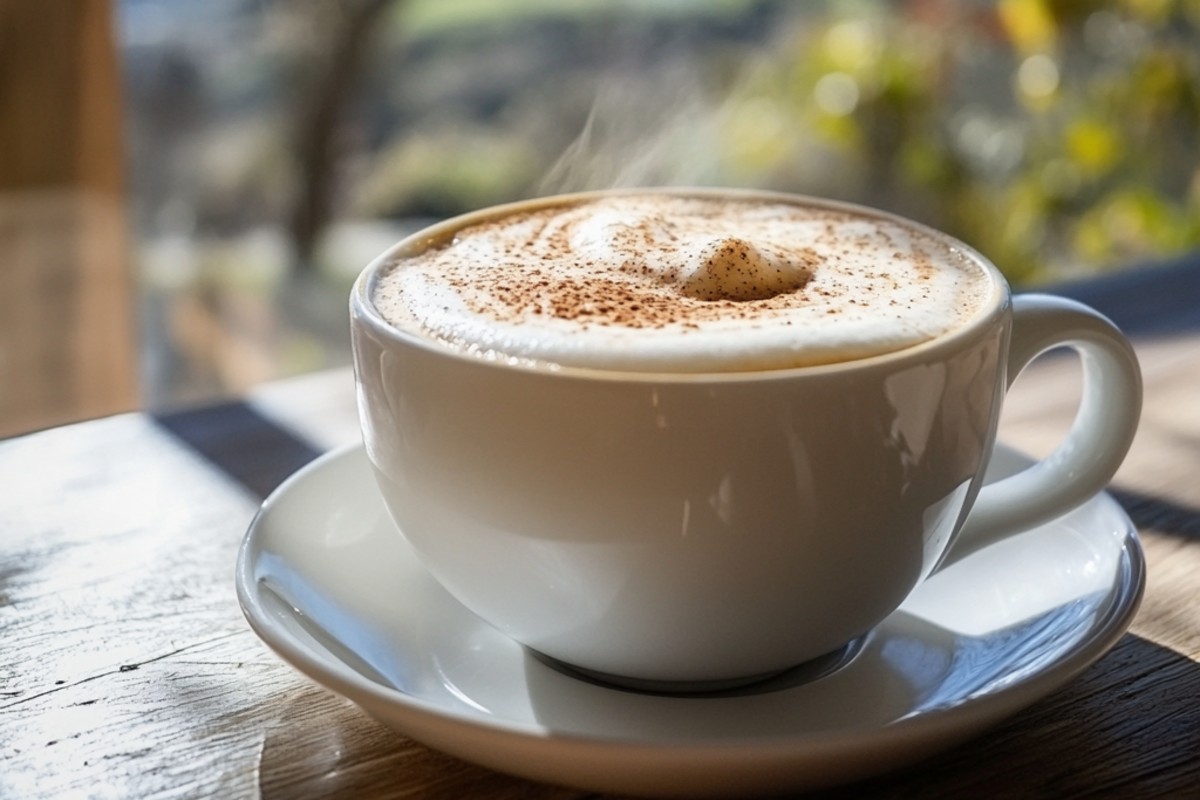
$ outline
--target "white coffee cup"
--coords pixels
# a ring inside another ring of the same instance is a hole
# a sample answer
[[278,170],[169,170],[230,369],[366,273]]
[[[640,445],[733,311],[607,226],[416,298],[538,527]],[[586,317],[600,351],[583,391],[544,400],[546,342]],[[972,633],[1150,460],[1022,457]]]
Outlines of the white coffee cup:
[[[390,263],[472,223],[521,209],[521,203],[452,219],[402,241],[367,267],[353,290],[351,304],[356,380],[365,446],[389,511],[427,569],[464,605],[518,642],[584,672],[640,687],[707,689],[753,680],[835,651],[885,619],[958,543],[973,547],[1065,513],[1104,488],[1133,440],[1141,405],[1140,374],[1132,349],[1117,329],[1099,313],[1069,300],[1041,295],[1013,296],[999,271],[963,244],[952,244],[984,267],[992,285],[984,310],[950,333],[896,352],[821,366],[708,374],[530,367],[459,353],[388,323],[372,303],[372,289]],[[994,442],[1003,395],[1022,368],[1041,353],[1062,345],[1079,352],[1086,382],[1075,423],[1056,452],[1019,475],[979,489]],[[893,220],[881,212],[798,197],[790,200]]]

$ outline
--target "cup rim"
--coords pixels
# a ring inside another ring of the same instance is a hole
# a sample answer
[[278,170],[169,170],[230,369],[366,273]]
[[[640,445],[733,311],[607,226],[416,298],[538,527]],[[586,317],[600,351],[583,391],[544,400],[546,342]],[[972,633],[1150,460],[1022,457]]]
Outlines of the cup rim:
[[[350,295],[351,326],[365,324],[384,339],[434,355],[484,368],[549,376],[637,383],[737,383],[776,380],[803,375],[828,374],[862,369],[911,360],[925,360],[943,350],[958,351],[961,342],[970,341],[995,324],[1011,306],[1011,289],[999,269],[976,249],[949,234],[898,214],[852,202],[770,190],[720,187],[684,186],[676,187],[632,187],[584,191],[544,196],[484,207],[433,223],[400,239],[369,262],[356,279]],[[631,369],[533,363],[523,359],[485,358],[462,351],[394,325],[386,319],[370,300],[379,277],[402,255],[417,252],[446,240],[457,230],[523,210],[534,210],[581,203],[601,197],[654,194],[684,197],[717,198],[725,197],[809,206],[890,221],[937,238],[981,268],[990,283],[990,292],[975,314],[949,332],[915,344],[879,354],[826,363],[763,369],[690,371],[658,369]]]

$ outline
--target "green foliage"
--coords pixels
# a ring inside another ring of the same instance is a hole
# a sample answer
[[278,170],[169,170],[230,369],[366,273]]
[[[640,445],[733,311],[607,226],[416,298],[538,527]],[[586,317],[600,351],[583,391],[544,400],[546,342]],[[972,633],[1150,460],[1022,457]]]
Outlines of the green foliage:
[[772,54],[794,78],[778,102],[791,105],[790,116],[805,123],[789,131],[791,146],[774,146],[779,166],[803,160],[803,150],[819,147],[837,157],[832,176],[814,176],[818,189],[907,213],[956,234],[994,258],[1016,281],[1035,281],[1200,247],[1200,3],[1168,0],[1126,0],[1099,4],[1010,0],[990,9],[958,8],[936,19],[894,4],[877,2],[835,6],[818,25],[808,21]]

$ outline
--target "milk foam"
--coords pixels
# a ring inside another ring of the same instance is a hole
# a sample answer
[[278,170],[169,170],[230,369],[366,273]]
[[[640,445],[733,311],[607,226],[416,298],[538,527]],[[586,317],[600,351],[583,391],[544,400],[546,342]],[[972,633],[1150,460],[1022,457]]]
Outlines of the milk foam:
[[645,193],[601,196],[577,203],[520,211],[459,230],[452,240],[396,261],[377,281],[372,300],[390,323],[464,352],[492,359],[548,365],[643,371],[702,372],[785,368],[849,360],[898,350],[948,333],[979,310],[993,285],[980,265],[946,241],[898,221],[839,210],[754,199]]

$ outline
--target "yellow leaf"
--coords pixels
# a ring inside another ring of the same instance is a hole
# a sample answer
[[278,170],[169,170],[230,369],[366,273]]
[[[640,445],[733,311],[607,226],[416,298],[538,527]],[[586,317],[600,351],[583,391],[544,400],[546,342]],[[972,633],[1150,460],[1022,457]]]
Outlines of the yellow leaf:
[[1097,176],[1108,172],[1116,163],[1120,156],[1120,147],[1117,135],[1113,130],[1096,120],[1081,119],[1073,122],[1068,126],[1065,134],[1067,151],[1070,158],[1084,173],[1090,176]]
[[997,9],[1001,21],[1016,49],[1025,53],[1047,52],[1053,48],[1057,38],[1057,26],[1053,16],[1044,0],[1001,0]]

